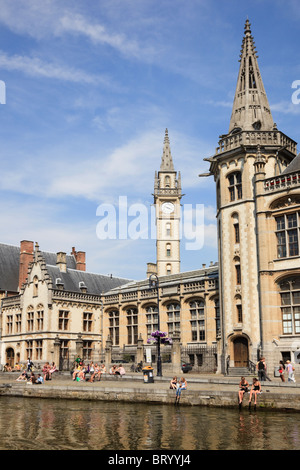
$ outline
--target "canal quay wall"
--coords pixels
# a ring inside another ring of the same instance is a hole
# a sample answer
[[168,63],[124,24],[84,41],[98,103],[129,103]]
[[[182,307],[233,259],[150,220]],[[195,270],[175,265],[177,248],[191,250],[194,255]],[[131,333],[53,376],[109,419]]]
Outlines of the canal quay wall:
[[[107,375],[98,382],[91,383],[82,381],[78,382],[73,381],[69,374],[55,373],[53,379],[41,385],[34,385],[16,381],[18,374],[14,373],[0,373],[0,396],[5,396],[29,398],[68,399],[102,401],[157,404],[175,404],[175,391],[169,389],[170,377],[154,377],[154,383],[144,382],[143,377],[135,375],[119,378]],[[199,376],[186,376],[189,388],[181,392],[180,406],[203,406],[233,408],[238,406],[238,392],[240,378],[212,375],[207,377]],[[263,409],[300,411],[300,385],[288,382],[282,383],[275,379],[270,382],[262,382],[262,391],[257,400],[257,409]],[[249,392],[244,397],[243,406],[248,408]],[[250,384],[253,378],[247,378]],[[252,409],[254,403],[252,398]]]

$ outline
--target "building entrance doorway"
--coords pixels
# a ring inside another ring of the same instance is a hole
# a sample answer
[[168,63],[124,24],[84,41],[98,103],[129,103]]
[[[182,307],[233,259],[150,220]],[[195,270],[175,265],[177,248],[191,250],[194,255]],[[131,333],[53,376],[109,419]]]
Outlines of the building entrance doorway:
[[236,338],[233,342],[234,350],[234,366],[237,367],[247,367],[248,365],[249,356],[248,351],[248,342],[246,338],[241,336]]
[[8,348],[6,351],[6,362],[10,367],[14,367],[14,352],[13,348]]

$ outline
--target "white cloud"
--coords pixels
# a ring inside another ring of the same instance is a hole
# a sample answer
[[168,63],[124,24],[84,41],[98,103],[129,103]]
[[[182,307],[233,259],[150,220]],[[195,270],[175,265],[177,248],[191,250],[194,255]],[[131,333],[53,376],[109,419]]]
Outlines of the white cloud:
[[83,71],[52,63],[48,63],[36,57],[29,57],[17,55],[9,56],[2,51],[0,51],[0,68],[12,71],[20,71],[27,75],[34,77],[54,78],[55,79],[64,80],[73,82],[93,84],[102,83],[109,84],[108,80],[102,77],[89,74]]

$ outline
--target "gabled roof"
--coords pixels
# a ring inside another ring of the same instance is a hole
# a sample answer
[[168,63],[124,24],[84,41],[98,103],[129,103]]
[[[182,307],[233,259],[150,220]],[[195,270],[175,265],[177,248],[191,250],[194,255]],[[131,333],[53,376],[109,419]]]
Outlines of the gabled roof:
[[285,169],[281,174],[288,174],[296,171],[300,171],[300,152],[291,162]]
[[[57,253],[39,251],[44,261],[54,287],[55,287],[57,278],[61,279],[64,285],[64,290],[74,292],[81,292],[78,282],[83,282],[87,288],[87,293],[99,294],[129,282],[131,280],[112,277],[99,274],[95,274],[84,271],[76,270],[76,261],[73,255],[66,255],[67,273],[62,273],[56,265]],[[16,294],[19,290],[19,276],[20,254],[20,247],[6,244],[0,243],[0,291],[5,291]]]

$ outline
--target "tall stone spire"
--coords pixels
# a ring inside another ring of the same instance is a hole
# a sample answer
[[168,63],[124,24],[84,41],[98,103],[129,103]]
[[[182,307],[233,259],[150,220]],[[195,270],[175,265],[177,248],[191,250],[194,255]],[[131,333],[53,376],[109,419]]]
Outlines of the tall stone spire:
[[274,124],[265,90],[258,66],[257,57],[257,53],[255,49],[255,43],[251,34],[250,24],[247,18],[245,25],[245,30],[242,44],[242,48],[240,58],[240,66],[237,83],[231,118],[229,130],[229,134],[235,128],[249,131],[254,129],[256,130],[269,131],[273,129]]
[[161,162],[160,171],[174,171],[174,167],[171,153],[170,144],[168,133],[168,129],[165,130],[164,144],[163,153]]

